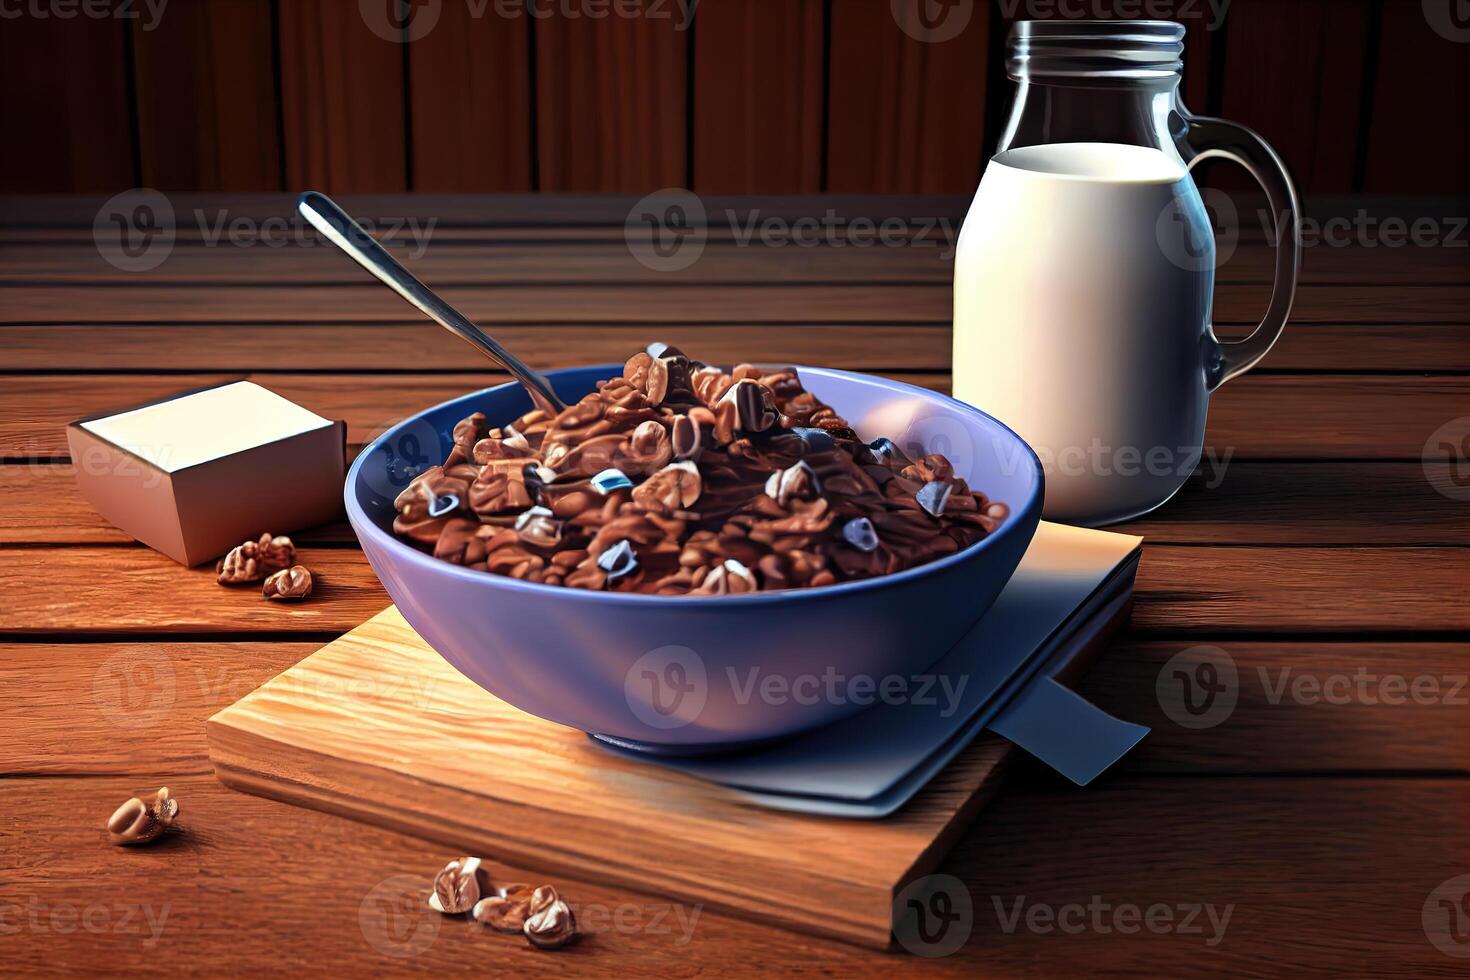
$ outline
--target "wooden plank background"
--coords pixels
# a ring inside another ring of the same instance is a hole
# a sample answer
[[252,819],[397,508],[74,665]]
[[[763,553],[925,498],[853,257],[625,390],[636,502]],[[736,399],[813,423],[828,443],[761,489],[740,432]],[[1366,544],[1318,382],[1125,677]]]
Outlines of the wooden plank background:
[[[382,0],[382,10],[338,0],[195,0],[167,5],[155,23],[145,4],[106,0],[109,16],[54,17],[46,5],[21,5],[0,34],[0,127],[24,140],[26,151],[0,155],[0,192],[111,192],[138,185],[164,190],[280,191],[311,186],[335,193],[425,191],[648,191],[677,184],[703,193],[970,192],[1004,121],[1013,86],[1004,76],[1004,41],[1012,19],[1063,15],[1077,7],[1023,0],[952,0],[942,8],[962,26],[948,40],[923,40],[917,0],[701,0],[690,23],[676,0],[636,0],[641,17],[592,16],[596,4],[513,0],[415,0],[406,21],[392,13],[399,0]],[[1216,3],[1173,4],[1188,29],[1185,99],[1195,112],[1223,114],[1256,128],[1281,151],[1306,193],[1470,193],[1470,138],[1465,127],[1410,108],[1461,106],[1470,90],[1470,62],[1460,38],[1437,31],[1420,0],[1233,0],[1217,18]]]
[[[1019,758],[1016,778],[942,864],[974,892],[975,930],[966,949],[940,960],[888,957],[707,912],[687,944],[678,935],[603,930],[550,966],[569,975],[703,976],[788,970],[794,962],[826,975],[1022,975],[1380,972],[1448,976],[1458,965],[1428,942],[1419,911],[1431,889],[1470,868],[1463,830],[1470,721],[1462,703],[1355,699],[1347,705],[1281,695],[1278,683],[1421,677],[1458,691],[1470,629],[1470,512],[1453,488],[1466,463],[1431,450],[1434,434],[1470,406],[1470,248],[1377,246],[1307,247],[1298,314],[1262,367],[1211,397],[1208,460],[1169,505],[1124,529],[1146,537],[1132,624],[1080,685],[1102,708],[1155,730],[1116,770],[1083,791]],[[108,263],[91,231],[103,197],[7,197],[0,211],[0,496],[0,689],[6,693],[0,758],[1,900],[59,908],[102,902],[96,881],[120,900],[170,913],[155,947],[150,932],[32,933],[0,947],[6,975],[84,970],[111,975],[167,964],[182,975],[303,973],[329,961],[354,974],[523,972],[535,954],[420,914],[429,874],[447,858],[440,845],[225,790],[209,772],[204,719],[385,605],[388,599],[341,521],[296,537],[321,591],[303,606],[268,606],[251,590],[220,590],[207,568],[182,569],[105,523],[79,495],[63,432],[66,420],[226,379],[248,377],[347,425],[353,451],[401,416],[504,378],[462,344],[414,314],[314,236],[210,241],[191,211],[263,225],[291,214],[291,195],[173,194],[179,240],[156,268],[129,272]],[[501,339],[544,368],[617,359],[656,336],[715,361],[795,361],[874,371],[940,390],[949,389],[948,253],[911,235],[909,247],[762,247],[713,232],[700,260],[677,273],[648,270],[630,254],[622,226],[633,196],[454,196],[468,178],[449,150],[493,145],[482,129],[437,138],[410,124],[406,147],[447,138],[439,194],[344,198],[355,215],[441,220],[426,242],[405,228],[385,239],[427,281],[462,302]],[[1189,936],[1006,932],[992,907],[1026,902],[1230,903],[1235,917],[1218,948]],[[1155,684],[1173,656],[1203,644],[1234,660],[1240,679],[1237,707],[1216,729],[1188,730],[1170,718]],[[707,199],[708,206],[793,218],[805,214],[959,218],[965,196]],[[163,783],[183,801],[184,828],[152,848],[120,854],[102,843],[101,820],[123,799]],[[1263,307],[1271,250],[1251,239],[1221,268],[1218,305],[1225,332],[1240,331]],[[728,114],[731,126],[799,132],[810,106],[778,97],[794,79],[752,75],[743,83],[761,110]],[[809,181],[820,177],[821,143],[778,164],[719,151],[725,191],[746,189],[742,173]],[[441,928],[437,941],[408,961],[372,927],[385,882],[398,888],[403,928]],[[554,880],[580,907],[643,909],[664,900],[581,881]],[[448,84],[438,72],[510,41],[446,35],[422,86]],[[214,173],[235,134],[201,130],[216,143],[174,158],[180,172]],[[812,29],[814,3],[723,25],[733,45],[768,18]],[[565,164],[500,157],[496,166],[520,181]],[[525,112],[546,93],[526,91],[521,107],[485,101],[474,110],[487,120]],[[621,153],[617,135],[577,132],[563,138]],[[177,106],[174,76],[158,75],[151,98]],[[598,94],[565,92],[563,97],[595,119]],[[339,131],[329,127],[319,158],[335,166]],[[584,36],[545,41],[600,58]],[[1363,199],[1346,205],[1388,215],[1395,206]],[[166,71],[205,77],[206,59]]]

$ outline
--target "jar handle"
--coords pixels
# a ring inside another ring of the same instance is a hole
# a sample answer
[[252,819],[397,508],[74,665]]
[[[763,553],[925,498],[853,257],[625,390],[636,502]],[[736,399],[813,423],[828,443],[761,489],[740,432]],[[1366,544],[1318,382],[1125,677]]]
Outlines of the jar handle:
[[1300,265],[1299,204],[1294,184],[1281,158],[1267,142],[1250,129],[1219,118],[1186,116],[1188,127],[1186,136],[1189,168],[1211,158],[1224,158],[1238,163],[1254,176],[1266,195],[1272,212],[1276,241],[1275,276],[1269,308],[1263,320],[1248,337],[1231,343],[1215,340],[1211,329],[1206,345],[1205,366],[1207,385],[1210,391],[1255,367],[1281,336],[1293,305]]

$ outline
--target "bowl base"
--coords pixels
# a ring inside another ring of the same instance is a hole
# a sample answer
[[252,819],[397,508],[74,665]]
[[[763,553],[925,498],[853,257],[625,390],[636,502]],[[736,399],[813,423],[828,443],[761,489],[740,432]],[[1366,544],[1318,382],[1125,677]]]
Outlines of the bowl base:
[[589,738],[617,750],[633,754],[663,757],[695,757],[737,753],[771,745],[784,740],[780,738],[726,743],[703,743],[689,744],[644,742],[598,733],[588,732]]

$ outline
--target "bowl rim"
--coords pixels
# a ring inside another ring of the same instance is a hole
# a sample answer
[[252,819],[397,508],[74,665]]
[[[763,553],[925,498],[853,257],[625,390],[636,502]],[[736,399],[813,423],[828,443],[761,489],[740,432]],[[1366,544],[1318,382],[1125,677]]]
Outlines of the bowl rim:
[[[1033,493],[996,532],[949,556],[892,574],[822,586],[708,596],[678,595],[668,596],[629,592],[605,592],[532,582],[460,566],[414,548],[374,522],[357,501],[356,489],[364,464],[378,447],[403,428],[456,402],[520,385],[514,380],[455,396],[404,418],[362,448],[349,469],[344,486],[344,501],[350,525],[367,551],[365,537],[398,559],[422,568],[431,574],[446,574],[465,581],[545,596],[561,596],[569,601],[632,606],[676,606],[680,608],[730,607],[740,604],[754,605],[823,598],[884,588],[938,574],[968,560],[1014,533],[1018,528],[1035,523],[1044,494],[1044,470],[1033,448],[1008,426],[983,411],[953,397],[901,381],[858,372],[802,365],[789,365],[798,372],[840,377],[945,403],[992,424],[1024,450],[1020,458],[1029,462],[1033,477]],[[608,378],[621,371],[623,365],[611,363],[555,369],[542,373],[551,380],[575,372],[608,371]]]

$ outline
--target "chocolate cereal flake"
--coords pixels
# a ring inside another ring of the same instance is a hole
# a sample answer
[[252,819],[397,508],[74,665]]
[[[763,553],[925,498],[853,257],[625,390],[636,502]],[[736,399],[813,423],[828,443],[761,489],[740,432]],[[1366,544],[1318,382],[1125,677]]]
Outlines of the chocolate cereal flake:
[[796,370],[740,365],[728,372],[696,361],[668,345],[655,344],[629,358],[622,372],[553,418],[538,409],[495,429],[480,412],[457,424],[449,458],[418,476],[396,501],[395,534],[422,550],[473,569],[551,585],[663,595],[718,595],[813,587],[885,575],[932,561],[986,538],[1011,515],[1008,506],[971,489],[942,454],[911,458],[889,438],[863,443],[842,417],[804,388]]

